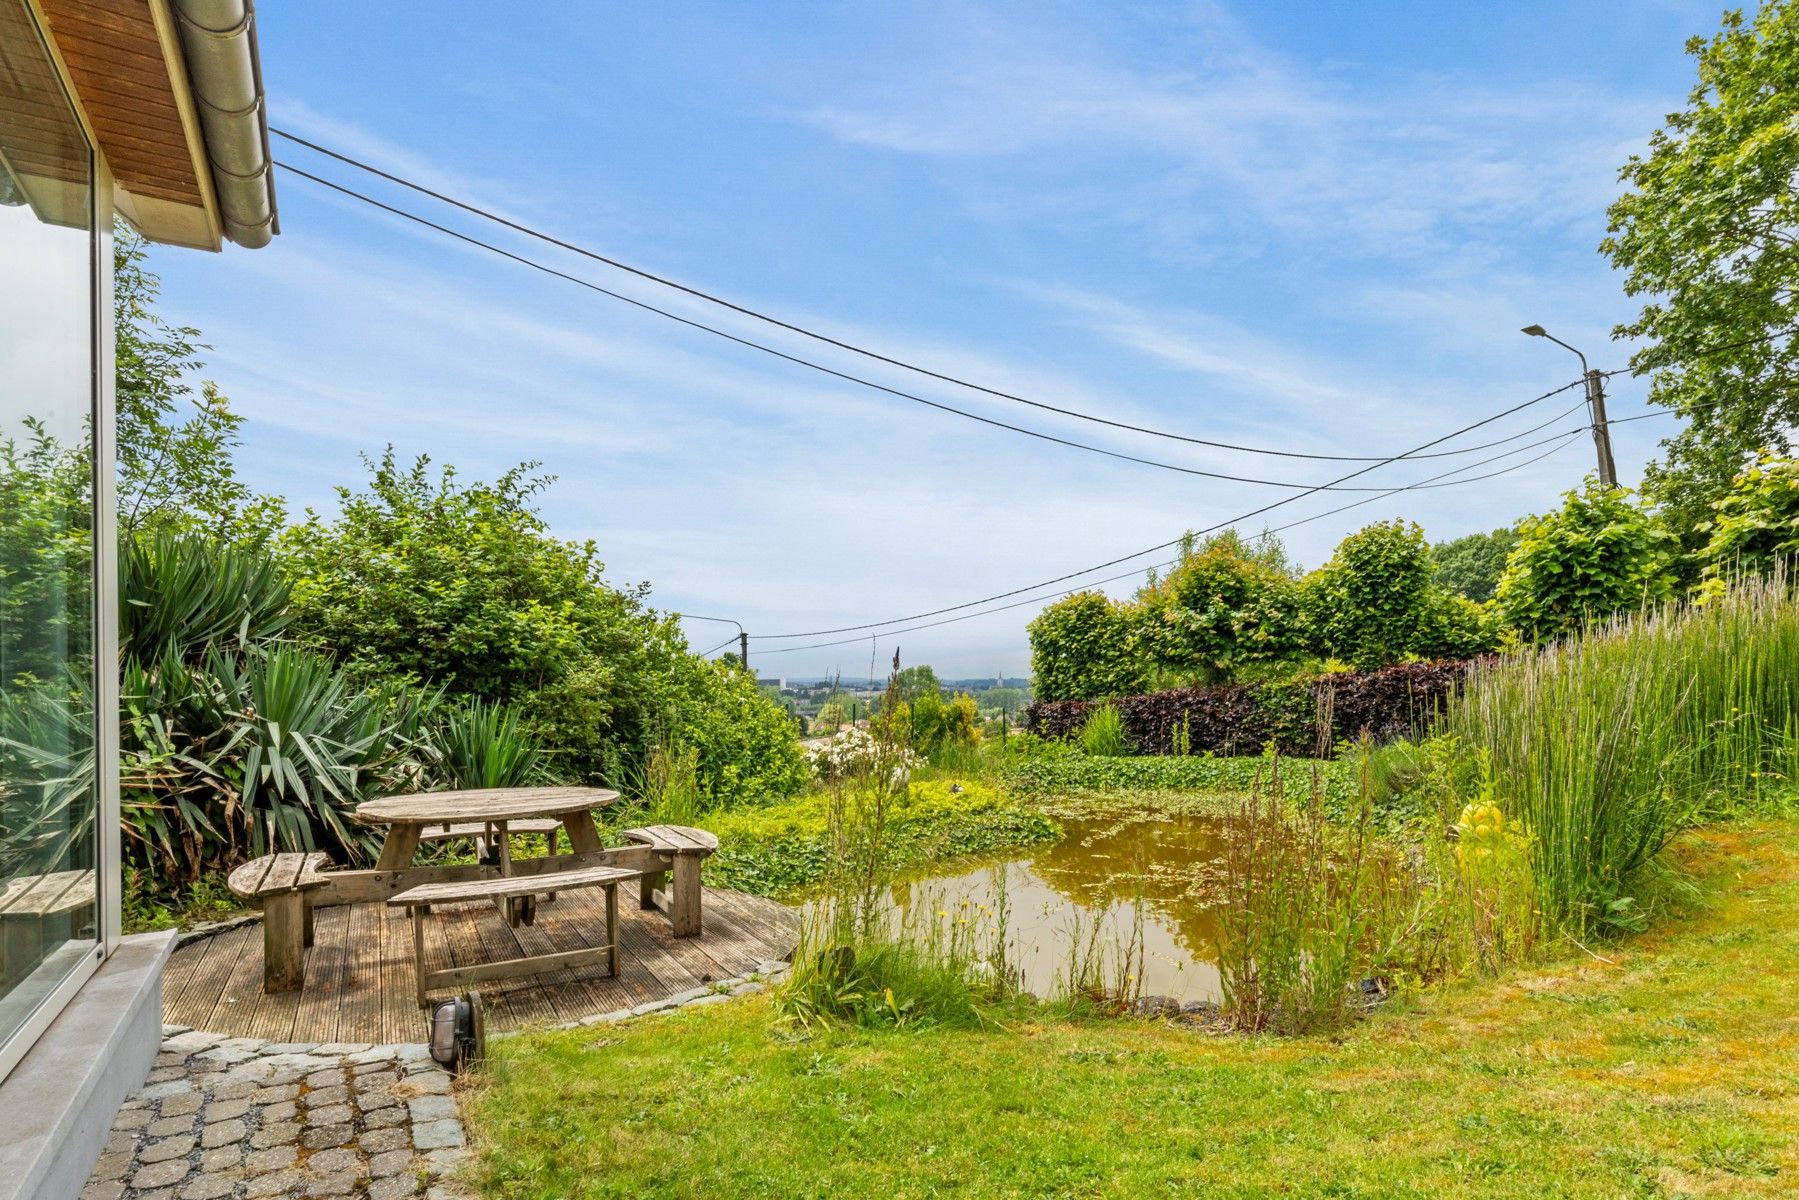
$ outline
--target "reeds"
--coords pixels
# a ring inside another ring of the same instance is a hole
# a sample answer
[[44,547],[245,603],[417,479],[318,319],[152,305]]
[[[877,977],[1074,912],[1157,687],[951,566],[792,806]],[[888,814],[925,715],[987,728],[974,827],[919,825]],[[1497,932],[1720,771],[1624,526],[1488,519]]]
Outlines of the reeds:
[[1770,577],[1743,579],[1703,605],[1669,605],[1607,622],[1561,644],[1475,668],[1442,723],[1464,746],[1484,756],[1492,798],[1529,840],[1529,856],[1544,930],[1576,937],[1635,921],[1633,879],[1681,830],[1703,819],[1761,810],[1792,800],[1799,775],[1799,611],[1785,570]]

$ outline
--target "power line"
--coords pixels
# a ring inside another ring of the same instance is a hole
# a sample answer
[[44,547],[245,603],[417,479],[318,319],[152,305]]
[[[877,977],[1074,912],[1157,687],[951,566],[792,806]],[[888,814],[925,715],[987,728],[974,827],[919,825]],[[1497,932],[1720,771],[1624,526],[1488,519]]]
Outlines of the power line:
[[[1269,533],[1281,532],[1380,500],[1387,496],[1428,487],[1451,486],[1481,481],[1520,470],[1563,450],[1588,431],[1584,425],[1527,447],[1522,447],[1477,463],[1467,464],[1411,484],[1393,488],[1382,495],[1372,496],[1314,514],[1265,531]],[[763,656],[873,641],[882,636],[896,636],[1000,613],[1070,595],[1077,591],[1137,576],[1148,570],[1156,570],[1176,565],[1180,560],[1176,558],[1089,582],[1076,589],[1033,596],[996,607],[899,629],[871,632],[863,636],[760,651]],[[1436,482],[1449,476],[1517,454],[1550,442],[1557,443],[1543,453],[1498,471],[1446,483]],[[1037,591],[1043,584],[1017,591]],[[852,628],[873,629],[877,626],[860,626]],[[1216,531],[1218,525],[1200,533]],[[1049,582],[1062,582],[1071,576]],[[1168,543],[1158,549],[1178,543],[1178,538],[1175,543]],[[1112,565],[1125,560],[1121,559],[1105,565]],[[775,635],[764,635],[764,640]],[[939,612],[955,611],[950,608]]]
[[[540,241],[761,322],[868,359],[1000,399],[1118,429],[1181,442],[1246,453],[1312,460],[1348,462],[1382,462],[1378,456],[1319,454],[1237,444],[1146,427],[1032,399],[923,366],[816,331],[555,236],[282,129],[271,127],[271,132],[295,144],[382,179]],[[400,215],[410,215],[280,161],[279,166]],[[1416,456],[1423,458],[1445,457],[1475,452],[1480,446]],[[1263,480],[1241,480],[1217,475],[1239,482],[1271,483]],[[640,305],[667,317],[672,315],[647,305]],[[696,322],[685,322],[712,332],[718,332]],[[432,227],[447,233],[454,232],[432,223]],[[635,303],[612,292],[606,294]]]
[[1341,488],[1332,483],[1318,485],[1217,472],[1146,458],[1061,437],[975,413],[824,365],[620,293],[459,231],[278,160],[276,165],[298,176],[386,212],[507,259],[683,325],[834,378],[1010,432],[1089,453],[1167,471],[1228,482],[1293,489],[1302,496],[1321,490],[1379,491],[1375,488],[1355,487]]
[[[1172,547],[1181,541],[1177,538],[1076,571],[973,601],[887,620],[839,628],[793,633],[755,635],[764,640],[801,638],[873,629],[953,612],[1004,599],[1093,573]],[[1420,452],[1504,418],[1585,383],[1584,377],[1575,380],[1413,448],[1357,470],[1330,482],[1341,483],[1393,462],[1411,458]],[[1307,492],[1282,498],[1196,532],[1202,535],[1236,524],[1323,490],[1322,485]]]

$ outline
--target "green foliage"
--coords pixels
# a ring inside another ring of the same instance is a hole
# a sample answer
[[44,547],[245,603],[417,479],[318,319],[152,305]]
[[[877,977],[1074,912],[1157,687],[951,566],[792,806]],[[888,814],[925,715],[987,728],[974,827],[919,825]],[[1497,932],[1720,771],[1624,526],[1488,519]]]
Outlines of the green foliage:
[[[1095,757],[1071,752],[1054,742],[1030,752],[1012,753],[1001,774],[1006,789],[1025,798],[1073,793],[1186,792],[1247,793],[1260,775],[1265,780],[1278,769],[1290,794],[1305,795],[1314,768],[1321,774],[1327,802],[1335,812],[1348,812],[1347,798],[1353,798],[1355,782],[1348,759],[1317,761],[1295,758],[1185,756]],[[1008,740],[1008,752],[1022,737],[1016,736]]]
[[713,800],[732,802],[789,794],[805,776],[791,721],[781,706],[760,693],[752,676],[728,664],[703,662],[690,653],[674,621],[646,609],[642,585],[619,590],[606,582],[594,543],[556,540],[532,504],[549,479],[530,475],[531,463],[507,472],[494,482],[464,485],[449,468],[434,475],[424,457],[402,469],[390,449],[371,469],[367,492],[340,489],[340,512],[329,522],[313,512],[284,538],[283,549],[295,572],[295,630],[334,650],[364,678],[418,680],[454,695],[519,704],[525,729],[543,746],[548,772],[566,779],[621,784],[641,770],[650,748],[664,732],[698,751],[701,786]]
[[1540,642],[1574,632],[1588,622],[1623,611],[1660,603],[1673,595],[1676,541],[1656,516],[1630,501],[1627,490],[1606,487],[1590,477],[1582,490],[1567,492],[1562,510],[1519,522],[1520,542],[1513,551],[1498,589],[1498,604],[1508,623],[1527,639]]
[[339,514],[329,521],[312,512],[282,539],[294,575],[295,628],[334,649],[365,675],[427,680],[454,693],[509,700],[564,677],[587,657],[628,656],[650,638],[640,587],[623,592],[606,585],[595,545],[554,540],[531,502],[550,480],[530,475],[531,463],[512,469],[492,483],[462,484],[449,467],[434,476],[425,457],[402,469],[391,449],[370,464],[368,491],[338,488]]
[[1114,757],[1129,754],[1129,748],[1118,709],[1110,705],[1104,705],[1093,709],[1082,726],[1079,735],[1079,742],[1083,752],[1088,755],[1098,757]]
[[114,237],[114,317],[118,509],[122,528],[203,528],[223,539],[255,543],[266,541],[285,520],[280,501],[254,494],[237,476],[232,455],[240,443],[241,419],[211,382],[202,383],[197,398],[187,379],[202,367],[198,329],[170,326],[154,312],[161,283],[145,266],[146,243],[126,225],[117,222]]
[[1799,606],[1783,579],[1743,580],[1706,605],[1667,606],[1599,625],[1544,650],[1477,668],[1445,717],[1445,728],[1484,764],[1489,793],[1532,839],[1532,865],[1547,932],[1582,932],[1620,923],[1640,882],[1637,877],[1672,837],[1698,819],[1782,804],[1799,776]]
[[1778,562],[1799,559],[1799,460],[1765,454],[1733,481],[1729,492],[1713,504],[1714,518],[1699,529],[1710,537],[1701,554],[1707,580],[1721,580],[1736,572],[1769,572]]
[[476,699],[448,707],[433,740],[439,755],[433,774],[443,787],[463,789],[507,788],[528,785],[542,779],[544,754],[521,724],[519,709],[503,702],[487,702]]
[[[894,869],[1054,841],[1060,832],[1052,820],[1014,801],[1000,788],[973,780],[937,779],[913,782],[886,802],[884,835],[888,866]],[[720,850],[706,861],[707,881],[761,894],[785,895],[811,887],[824,880],[833,851],[832,832],[833,800],[829,793],[821,790],[800,798],[762,807],[714,811],[701,822],[720,836]]]
[[1098,592],[1082,592],[1046,606],[1029,625],[1035,692],[1043,700],[1092,699],[1142,692],[1147,682],[1145,668],[1134,644],[1135,612]]
[[34,421],[25,422],[26,441],[8,438],[0,442],[0,660],[6,675],[0,686],[29,686],[64,679],[71,662],[86,663],[92,656],[92,480],[85,447],[63,447]]
[[897,697],[899,702],[914,704],[927,695],[941,699],[943,688],[933,668],[927,664],[903,668],[897,674]]
[[1138,593],[1140,646],[1150,666],[1165,683],[1207,683],[1232,681],[1244,668],[1291,661],[1305,650],[1300,588],[1285,568],[1285,556],[1277,540],[1267,539],[1253,546],[1229,529],[1196,545],[1191,535],[1183,541],[1178,561],[1165,577],[1153,580]]
[[1330,562],[1305,580],[1305,601],[1317,650],[1363,669],[1389,665],[1410,654],[1432,651],[1431,635],[1442,611],[1432,584],[1434,565],[1421,528],[1413,523],[1397,520],[1372,525],[1342,540]]
[[1719,34],[1687,43],[1699,76],[1685,107],[1651,135],[1648,154],[1630,157],[1620,176],[1629,189],[1610,209],[1610,234],[1600,247],[1625,274],[1626,291],[1649,298],[1638,318],[1614,332],[1647,343],[1632,357],[1632,368],[1651,377],[1650,402],[1678,409],[1688,426],[1667,443],[1666,462],[1652,465],[1644,486],[1678,530],[1690,530],[1709,516],[1709,506],[1759,448],[1789,453],[1799,418],[1799,347],[1790,336],[1799,323],[1799,259],[1794,252],[1794,229],[1799,226],[1799,126],[1792,120],[1792,97],[1799,92],[1799,6],[1787,0],[1769,0],[1746,23],[1740,11],[1726,12]]
[[242,548],[209,536],[160,528],[122,539],[120,550],[120,651],[144,661],[154,661],[168,654],[190,661],[211,647],[243,646],[273,638],[288,625],[291,585],[272,556],[264,550]]
[[1474,533],[1432,546],[1433,581],[1437,587],[1476,602],[1483,602],[1492,599],[1509,554],[1517,542],[1517,533],[1508,527],[1485,533]]
[[963,692],[945,702],[938,691],[928,691],[909,702],[902,700],[895,707],[892,718],[895,728],[908,748],[921,754],[932,755],[947,747],[974,745],[980,738],[978,711],[974,699]]

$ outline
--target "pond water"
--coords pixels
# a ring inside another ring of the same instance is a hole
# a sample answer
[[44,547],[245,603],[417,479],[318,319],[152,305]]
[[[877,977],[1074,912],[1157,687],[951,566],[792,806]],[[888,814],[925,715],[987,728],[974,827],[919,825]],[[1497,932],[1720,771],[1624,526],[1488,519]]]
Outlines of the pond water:
[[1026,989],[1041,996],[1063,991],[1072,956],[1097,944],[1106,947],[1113,963],[1125,947],[1141,944],[1136,984],[1147,995],[1166,995],[1182,1001],[1221,999],[1216,959],[1217,907],[1211,896],[1223,844],[1223,824],[1217,814],[1176,809],[1113,811],[1084,809],[1056,814],[1066,833],[1062,840],[1015,857],[956,872],[908,879],[892,888],[894,909],[911,920],[932,918],[930,906],[949,915],[995,908],[1002,886],[1008,906],[1009,959],[1020,969]]

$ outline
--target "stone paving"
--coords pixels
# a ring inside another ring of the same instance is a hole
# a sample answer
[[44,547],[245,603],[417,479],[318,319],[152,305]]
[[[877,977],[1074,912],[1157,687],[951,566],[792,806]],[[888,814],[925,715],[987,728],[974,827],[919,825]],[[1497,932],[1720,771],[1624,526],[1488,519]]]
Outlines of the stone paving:
[[161,1051],[144,1087],[121,1107],[107,1144],[82,1194],[83,1200],[258,1200],[289,1197],[352,1197],[370,1200],[464,1200],[472,1194],[450,1178],[467,1158],[466,1139],[447,1074],[431,1060],[423,1045],[279,1044],[165,1026]]

